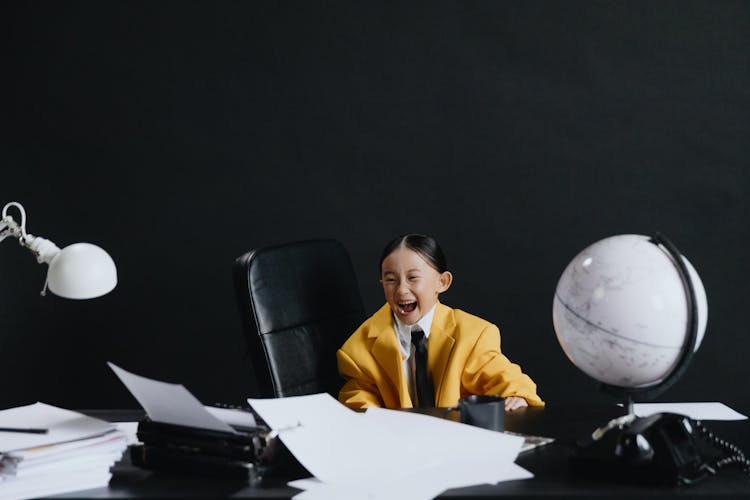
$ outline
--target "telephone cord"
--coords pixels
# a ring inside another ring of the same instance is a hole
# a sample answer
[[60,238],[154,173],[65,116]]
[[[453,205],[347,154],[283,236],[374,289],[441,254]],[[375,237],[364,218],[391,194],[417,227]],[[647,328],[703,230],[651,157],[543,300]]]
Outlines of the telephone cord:
[[724,440],[717,436],[699,421],[695,421],[696,425],[703,437],[726,454],[726,456],[715,461],[711,466],[718,470],[735,464],[739,466],[746,475],[750,476],[750,460],[747,459],[744,453],[740,448],[733,444]]

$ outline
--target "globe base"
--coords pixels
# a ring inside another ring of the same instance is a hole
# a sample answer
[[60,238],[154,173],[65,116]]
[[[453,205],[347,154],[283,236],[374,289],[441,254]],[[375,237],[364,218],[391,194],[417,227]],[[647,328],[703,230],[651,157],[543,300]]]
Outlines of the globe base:
[[[612,419],[575,444],[570,457],[571,470],[576,474],[598,480],[604,479],[653,485],[664,484],[690,486],[729,465],[741,467],[746,475],[750,476],[750,459],[736,446],[717,437],[700,422],[681,414],[669,413],[658,413],[644,417],[637,416],[634,411],[634,395],[649,394],[602,384],[601,390],[624,400],[625,415]],[[656,394],[664,388],[656,387]]]

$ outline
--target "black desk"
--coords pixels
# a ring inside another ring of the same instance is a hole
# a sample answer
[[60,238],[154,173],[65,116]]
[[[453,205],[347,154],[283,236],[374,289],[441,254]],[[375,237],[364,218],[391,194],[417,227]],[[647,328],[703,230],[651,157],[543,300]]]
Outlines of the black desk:
[[[440,498],[458,499],[503,497],[544,498],[662,498],[669,496],[684,498],[750,498],[750,480],[735,469],[727,470],[693,487],[651,487],[610,482],[589,478],[573,477],[568,470],[568,444],[622,412],[618,407],[565,407],[550,405],[546,408],[526,408],[506,414],[506,430],[529,434],[550,436],[558,439],[555,443],[520,455],[516,463],[536,474],[534,479],[504,482],[496,485],[484,485],[448,490]],[[132,466],[126,456],[113,470],[114,474],[109,487],[62,495],[56,498],[214,498],[229,497],[252,498],[289,498],[299,491],[285,486],[283,479],[273,481],[265,488],[253,488],[241,483],[186,476],[172,476],[145,471]],[[733,422],[707,422],[708,427],[721,436],[735,443],[745,451],[750,451],[750,424],[746,421]],[[85,411],[85,413],[114,421],[135,421],[143,414],[139,411]]]

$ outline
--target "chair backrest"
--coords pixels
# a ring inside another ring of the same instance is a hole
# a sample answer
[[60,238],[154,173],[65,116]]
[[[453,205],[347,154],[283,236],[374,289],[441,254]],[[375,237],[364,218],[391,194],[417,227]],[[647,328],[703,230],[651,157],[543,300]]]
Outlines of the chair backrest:
[[338,373],[335,352],[365,319],[364,309],[352,263],[348,253],[340,242],[330,239],[297,242],[252,250],[236,259],[233,268],[234,284],[248,349],[261,397],[282,397],[327,392],[336,397],[343,383]]

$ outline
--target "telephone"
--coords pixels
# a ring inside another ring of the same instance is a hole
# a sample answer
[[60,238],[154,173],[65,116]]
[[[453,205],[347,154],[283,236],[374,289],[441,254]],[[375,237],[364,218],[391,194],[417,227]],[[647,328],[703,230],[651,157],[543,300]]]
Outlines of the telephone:
[[616,418],[577,443],[571,456],[571,466],[575,472],[631,482],[684,484],[693,484],[728,466],[735,465],[741,467],[746,474],[750,475],[750,462],[738,447],[718,438],[699,421],[675,413],[660,413],[645,417],[637,417],[631,414]]

